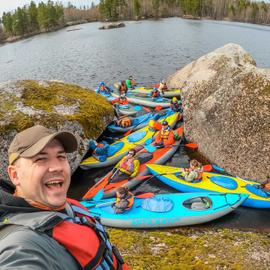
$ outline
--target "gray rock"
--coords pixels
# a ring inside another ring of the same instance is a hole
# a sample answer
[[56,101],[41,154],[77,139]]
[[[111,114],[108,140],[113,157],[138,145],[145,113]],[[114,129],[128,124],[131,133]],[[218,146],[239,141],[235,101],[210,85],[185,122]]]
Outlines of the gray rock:
[[77,167],[87,150],[88,142],[90,138],[95,138],[99,136],[113,117],[113,110],[108,101],[93,91],[74,85],[53,81],[18,81],[16,82],[9,82],[0,84],[0,97],[1,101],[0,112],[0,141],[1,145],[0,154],[0,178],[8,179],[6,171],[8,164],[8,155],[7,153],[9,145],[16,133],[35,124],[41,124],[53,130],[66,130],[72,132],[77,136],[79,143],[79,151],[68,155],[73,172]]
[[182,95],[184,108],[185,134],[188,139],[199,144],[199,151],[204,155],[212,162],[217,164],[229,172],[236,175],[264,181],[270,174],[270,70],[258,68],[252,57],[242,48],[236,44],[228,44],[223,47],[216,50],[192,62],[168,78],[167,82],[169,87],[178,88],[183,88],[183,94]]
[[105,30],[117,28],[125,27],[125,24],[121,22],[119,23],[111,23],[104,25],[98,28],[101,30]]

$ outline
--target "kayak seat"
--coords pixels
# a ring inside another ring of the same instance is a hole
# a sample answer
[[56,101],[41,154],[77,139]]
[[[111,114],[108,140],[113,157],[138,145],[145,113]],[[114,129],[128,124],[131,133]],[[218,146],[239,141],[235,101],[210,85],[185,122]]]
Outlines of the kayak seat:
[[128,136],[128,141],[131,142],[136,142],[144,138],[145,137],[147,132],[144,130],[140,131],[138,131],[134,133],[132,133],[132,134]]
[[245,186],[246,190],[247,190],[251,193],[258,196],[264,198],[266,198],[270,197],[269,193],[265,191],[262,189],[258,188],[259,186],[260,185],[252,184],[248,184]]
[[235,190],[238,186],[237,182],[233,179],[230,177],[219,175],[221,176],[214,176],[210,177],[210,181],[215,184],[221,187],[231,190]]
[[122,109],[128,109],[129,107],[129,105],[119,105],[119,108]]
[[186,200],[183,204],[183,206],[189,209],[194,210],[206,210],[212,207],[212,202],[210,198],[206,197],[197,197]]
[[108,150],[108,157],[112,156],[121,149],[123,149],[121,148],[125,145],[124,144],[123,142],[118,142],[116,143],[112,145],[111,144]]
[[142,152],[144,153],[139,153],[136,158],[137,159],[139,160],[140,164],[143,164],[147,162],[153,158],[153,154],[149,152]]

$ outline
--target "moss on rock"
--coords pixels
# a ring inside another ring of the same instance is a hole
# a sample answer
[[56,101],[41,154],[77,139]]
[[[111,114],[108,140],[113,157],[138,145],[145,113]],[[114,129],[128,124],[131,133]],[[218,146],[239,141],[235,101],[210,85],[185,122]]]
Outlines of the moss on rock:
[[269,269],[270,265],[269,250],[270,246],[269,235],[264,233],[248,232],[239,230],[225,229],[220,229],[216,230],[210,229],[180,228],[179,229],[163,230],[129,230],[109,229],[108,231],[112,241],[120,250],[125,260],[133,270],[152,269],[172,270],[199,269],[204,270],[209,269],[242,269],[249,270],[254,269],[258,270]]
[[[0,92],[1,101],[5,94],[5,101],[0,113],[1,118],[5,117],[7,112],[11,112],[8,123],[0,126],[0,132],[6,132],[11,129],[22,130],[38,122],[50,127],[55,128],[65,121],[69,120],[73,121],[77,121],[83,126],[85,135],[88,138],[93,138],[99,135],[105,127],[107,122],[113,116],[113,110],[107,100],[94,92],[81,87],[80,86],[58,82],[41,82],[30,80],[25,81],[20,81],[16,83],[17,88],[22,89],[20,99],[15,95]],[[55,108],[60,105],[64,105],[67,109],[70,105],[75,108],[72,112],[63,114],[59,113]],[[24,113],[19,109],[17,107],[19,101],[21,103],[20,107],[28,108],[37,113]]]

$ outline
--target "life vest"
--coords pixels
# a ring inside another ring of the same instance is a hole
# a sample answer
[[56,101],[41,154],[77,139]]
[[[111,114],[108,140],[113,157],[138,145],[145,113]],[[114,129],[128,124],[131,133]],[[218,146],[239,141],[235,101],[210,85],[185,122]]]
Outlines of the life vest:
[[163,128],[160,132],[160,136],[162,140],[167,140],[169,137],[171,130],[169,129],[163,130]]
[[125,94],[127,91],[127,86],[121,85],[119,87],[119,92],[120,96],[121,94]]
[[132,120],[130,118],[126,117],[121,119],[120,118],[119,125],[123,127],[127,127],[131,126],[132,122]]
[[195,168],[195,170],[193,170],[190,168],[188,168],[188,172],[195,171],[196,171],[197,175],[197,177],[193,180],[198,180],[202,179],[203,173],[203,169],[199,168]]
[[119,104],[124,105],[128,104],[128,101],[126,97],[124,98],[119,98]]
[[125,157],[120,164],[119,168],[120,170],[121,171],[126,173],[130,175],[134,172],[134,158],[129,158]]
[[151,96],[152,98],[159,97],[160,96],[160,92],[158,91],[153,91]]
[[128,195],[123,198],[122,198],[118,196],[117,196],[116,200],[116,204],[118,204],[122,201],[120,200],[125,200],[129,203],[128,204],[125,210],[127,210],[131,208],[133,206],[134,202],[134,197],[132,193],[128,192]]
[[[102,225],[98,221],[91,217],[91,215],[87,209],[78,202],[72,199],[68,199],[69,206],[72,210],[74,217],[57,211],[54,216],[49,211],[40,212],[41,219],[33,219],[32,215],[36,213],[34,212],[22,214],[26,217],[27,225],[24,224],[25,218],[16,220],[16,215],[8,217],[10,225],[15,225],[28,226],[39,233],[44,233],[51,237],[61,245],[71,254],[81,267],[84,270],[97,270],[101,269],[120,270],[128,270],[117,248],[111,245],[107,234]],[[41,215],[44,214],[44,219]]]
[[96,151],[97,148],[103,148],[105,145],[101,143],[98,143],[95,150],[93,150],[93,154],[97,154]]

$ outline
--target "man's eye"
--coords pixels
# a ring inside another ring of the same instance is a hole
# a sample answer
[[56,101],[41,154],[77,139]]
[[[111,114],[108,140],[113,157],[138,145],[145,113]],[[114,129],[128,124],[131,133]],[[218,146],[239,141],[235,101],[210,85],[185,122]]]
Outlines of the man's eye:
[[40,158],[36,158],[35,161],[36,162],[41,162],[46,160],[46,158],[44,157],[38,157]]
[[63,155],[59,156],[58,158],[62,160],[66,160],[67,158],[67,156]]

